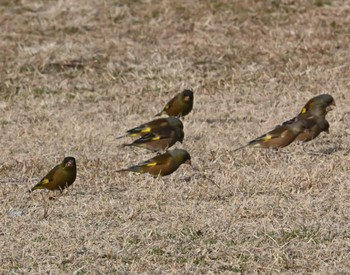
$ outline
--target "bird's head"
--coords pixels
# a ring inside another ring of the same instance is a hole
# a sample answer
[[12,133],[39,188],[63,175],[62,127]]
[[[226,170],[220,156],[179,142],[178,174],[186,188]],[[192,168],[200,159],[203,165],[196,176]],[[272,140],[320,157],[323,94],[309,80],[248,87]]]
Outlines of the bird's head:
[[322,94],[320,95],[315,97],[309,100],[304,107],[301,112],[301,114],[308,112],[315,116],[322,116],[326,115],[329,111],[333,110],[336,106],[335,102],[332,96],[328,94]]
[[64,161],[63,162],[64,167],[69,167],[71,168],[76,167],[76,162],[74,157],[65,157]]
[[175,131],[177,136],[177,140],[181,143],[183,143],[184,135],[184,131],[181,129],[177,127],[175,127]]
[[180,164],[187,164],[191,165],[191,157],[189,153],[186,150],[182,149],[176,149],[171,151],[170,152],[171,156],[172,155],[176,162],[178,162]]
[[178,127],[178,128],[182,129],[184,128],[183,124],[179,118],[172,116],[168,117],[167,119],[170,126]]
[[191,158],[190,154],[186,151],[184,149],[184,163],[189,165],[192,166],[191,159]]
[[189,102],[193,101],[193,92],[190,90],[187,89],[182,92],[182,97],[185,102]]

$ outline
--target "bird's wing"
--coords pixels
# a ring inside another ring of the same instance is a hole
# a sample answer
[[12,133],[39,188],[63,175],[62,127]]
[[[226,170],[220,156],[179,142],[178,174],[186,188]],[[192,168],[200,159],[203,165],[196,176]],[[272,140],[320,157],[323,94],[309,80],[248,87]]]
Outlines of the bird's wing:
[[145,166],[150,167],[167,163],[169,159],[172,156],[168,153],[166,153],[152,158],[139,164],[139,166]]
[[131,129],[126,132],[129,134],[129,135],[143,133],[149,133],[151,131],[151,127],[149,127],[145,124],[143,124]]
[[277,125],[273,130],[263,135],[256,138],[257,139],[252,140],[246,144],[235,149],[234,148],[234,152],[244,148],[251,145],[254,145],[260,142],[264,142],[275,138],[283,136],[285,131],[287,131],[287,127],[283,125]]
[[283,136],[284,134],[288,129],[288,128],[283,125],[277,125],[273,130],[255,139],[248,143],[251,144],[261,141],[266,141]]
[[55,166],[43,179],[42,177],[41,181],[34,187],[39,186],[43,186],[53,181],[54,180],[54,176],[57,170],[59,169],[60,165]]
[[172,130],[168,128],[163,128],[165,129],[157,129],[154,131],[149,133],[138,139],[133,142],[135,144],[142,144],[151,141],[155,141],[163,139],[168,138],[171,136],[172,132]]

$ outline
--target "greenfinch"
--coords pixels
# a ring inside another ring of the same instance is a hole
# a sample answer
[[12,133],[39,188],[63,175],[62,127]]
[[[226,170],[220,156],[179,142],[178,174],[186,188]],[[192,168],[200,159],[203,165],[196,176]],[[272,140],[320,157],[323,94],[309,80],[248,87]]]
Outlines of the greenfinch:
[[261,136],[234,150],[235,151],[239,150],[248,146],[256,147],[261,148],[271,148],[276,149],[281,148],[287,146],[294,141],[294,140],[300,133],[304,131],[306,126],[304,121],[297,121],[292,123],[283,125],[278,125],[271,131]]
[[177,127],[181,129],[183,129],[183,124],[179,118],[171,116],[169,117],[156,119],[146,123],[140,125],[127,131],[128,132],[124,135],[116,138],[118,139],[126,136],[133,137],[141,137],[146,135],[153,131],[156,128],[164,126],[170,126]]
[[332,96],[328,94],[322,94],[309,100],[297,116],[289,120],[284,122],[282,125],[290,124],[296,121],[302,121],[306,122],[306,130],[299,134],[295,140],[300,141],[307,142],[317,137],[320,133],[324,131],[328,133],[329,129],[329,124],[325,117],[327,113],[335,108],[336,106],[335,102]]
[[43,178],[42,178],[40,182],[30,189],[30,193],[31,192],[38,189],[47,189],[52,191],[57,190],[61,192],[66,188],[71,185],[72,185],[76,178],[76,162],[74,157],[65,157],[61,164],[56,166]]
[[166,115],[171,116],[179,117],[181,116],[185,116],[189,113],[190,113],[193,107],[193,102],[194,98],[193,93],[191,90],[184,90],[184,91],[178,94],[167,103],[161,112],[155,115],[156,116]]
[[144,148],[149,150],[158,151],[167,149],[174,145],[178,141],[182,143],[184,138],[184,133],[182,129],[177,127],[169,126],[164,126],[153,129],[153,131],[141,137],[133,142],[129,144],[123,144],[123,146],[134,146]]
[[159,176],[165,176],[170,174],[177,170],[181,164],[191,164],[191,159],[190,155],[186,150],[180,149],[174,149],[165,153],[152,158],[137,165],[130,167],[126,169],[118,170],[117,172],[127,171],[141,173],[148,173],[156,177]]

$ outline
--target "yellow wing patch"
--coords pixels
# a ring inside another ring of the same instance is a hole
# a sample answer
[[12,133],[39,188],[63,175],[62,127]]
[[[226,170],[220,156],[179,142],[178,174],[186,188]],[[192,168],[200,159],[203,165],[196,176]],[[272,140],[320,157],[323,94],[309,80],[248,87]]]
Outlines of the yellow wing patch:
[[50,181],[49,180],[45,178],[46,179],[44,179],[39,183],[42,185],[48,184]]
[[149,127],[146,128],[142,130],[141,129],[141,133],[147,133],[151,132],[151,128]]
[[157,137],[152,138],[152,141],[160,140],[160,136],[155,136]]
[[307,112],[308,112],[308,111],[313,109],[315,104],[316,103],[312,102],[307,104],[306,104],[301,111],[301,114],[303,114]]
[[267,141],[271,139],[272,139],[272,135],[268,135],[270,134],[267,135],[261,139],[264,141]]
[[153,162],[146,165],[148,167],[152,167],[157,165],[157,162]]

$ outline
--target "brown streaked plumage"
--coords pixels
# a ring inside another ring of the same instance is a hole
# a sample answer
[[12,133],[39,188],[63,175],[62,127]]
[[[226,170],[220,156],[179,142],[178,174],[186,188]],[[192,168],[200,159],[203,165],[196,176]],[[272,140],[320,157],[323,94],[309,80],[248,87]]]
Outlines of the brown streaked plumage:
[[52,191],[56,190],[60,190],[61,192],[66,188],[71,185],[72,185],[76,178],[76,163],[75,158],[71,157],[65,157],[62,163],[56,166],[43,178],[41,180],[38,184],[33,187],[30,191],[33,191],[39,189],[47,189]]
[[135,137],[141,137],[146,135],[153,131],[154,129],[165,126],[170,126],[177,127],[181,129],[183,129],[183,124],[180,119],[176,117],[171,116],[169,117],[156,119],[140,125],[127,131],[128,132],[124,135],[116,138],[118,139],[126,136]]
[[164,176],[168,175],[172,173],[178,169],[180,165],[185,163],[191,165],[191,159],[190,155],[186,150],[180,149],[175,149],[162,154],[150,159],[137,165],[130,167],[126,169],[118,170],[117,172],[127,171],[141,173],[148,173],[154,176]]
[[183,130],[181,128],[170,126],[163,126],[154,129],[153,131],[129,144],[123,144],[123,146],[135,146],[155,151],[164,150],[169,148],[175,144],[178,141],[182,143],[183,142],[184,134]]
[[161,112],[155,115],[156,116],[165,115],[178,117],[181,116],[185,116],[189,113],[190,113],[193,107],[193,102],[194,98],[193,93],[191,90],[184,90],[184,91],[178,94],[167,103]]

